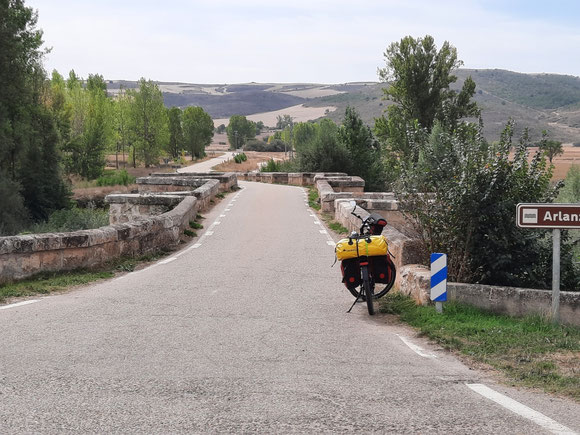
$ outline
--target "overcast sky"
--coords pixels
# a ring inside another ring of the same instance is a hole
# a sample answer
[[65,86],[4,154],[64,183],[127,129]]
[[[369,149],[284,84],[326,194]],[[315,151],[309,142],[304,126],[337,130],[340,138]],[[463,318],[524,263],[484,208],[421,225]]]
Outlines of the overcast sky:
[[357,81],[377,81],[377,68],[384,66],[383,53],[389,44],[407,35],[417,37],[431,34],[439,47],[445,39],[456,47],[466,68],[499,68],[522,72],[547,72],[580,76],[580,1],[492,0],[441,1],[437,0],[292,0],[288,1],[264,0],[26,0],[26,4],[38,10],[40,28],[44,30],[44,43],[53,49],[44,62],[48,71],[55,69],[66,75],[71,68],[84,78],[90,73],[100,73],[107,79],[137,80],[141,77],[154,80],[199,83],[289,82],[339,83]]

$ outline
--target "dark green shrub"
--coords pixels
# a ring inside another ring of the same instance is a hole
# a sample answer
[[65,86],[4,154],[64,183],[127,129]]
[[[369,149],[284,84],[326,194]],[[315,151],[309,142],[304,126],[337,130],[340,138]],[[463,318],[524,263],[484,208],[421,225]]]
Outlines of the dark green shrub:
[[127,185],[135,183],[136,177],[132,176],[128,173],[126,169],[123,169],[118,171],[108,171],[104,172],[102,176],[97,179],[97,186],[104,186]]
[[[463,127],[451,134],[436,127],[426,142],[417,144],[420,157],[417,163],[404,168],[399,196],[405,211],[417,224],[416,229],[425,242],[425,253],[442,252],[449,254],[449,277],[452,281],[549,289],[551,281],[551,251],[547,249],[543,231],[518,228],[515,223],[516,205],[521,202],[551,202],[558,190],[550,184],[551,172],[543,153],[537,153],[530,162],[524,139],[515,148],[515,153],[511,157],[513,124],[509,122],[497,144],[488,144],[476,127]],[[562,287],[572,291],[573,269],[570,252],[562,245]]]
[[260,168],[261,173],[262,172],[281,172],[281,167],[280,163],[275,161],[271,158],[267,163]]
[[202,229],[203,227],[204,226],[194,221],[190,221],[189,224],[191,228],[196,229]]
[[283,152],[290,148],[289,146],[279,139],[275,139],[270,143],[259,140],[251,140],[246,143],[243,148],[244,151],[273,152]]
[[91,207],[84,209],[75,207],[71,209],[65,209],[56,211],[51,214],[47,222],[38,223],[29,228],[27,232],[33,233],[66,232],[98,228],[109,225],[109,216],[107,210],[101,210]]
[[29,215],[24,205],[24,201],[20,193],[21,186],[17,183],[4,176],[0,172],[0,205],[0,236],[12,235],[17,233],[25,226],[29,219]]
[[243,162],[247,160],[247,155],[246,157],[245,153],[242,153],[235,155],[234,158],[235,163],[240,164]]

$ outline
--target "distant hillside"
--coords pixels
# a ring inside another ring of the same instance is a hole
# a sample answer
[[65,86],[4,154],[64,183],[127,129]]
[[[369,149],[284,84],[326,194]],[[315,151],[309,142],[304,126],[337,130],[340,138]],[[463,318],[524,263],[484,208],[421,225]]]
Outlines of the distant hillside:
[[549,74],[524,74],[503,70],[461,70],[458,76],[464,77],[469,74],[476,82],[478,87],[500,98],[529,107],[540,109],[554,109],[578,105],[580,101],[580,78],[572,76]]
[[[513,118],[520,129],[528,126],[535,141],[544,129],[549,130],[553,138],[565,142],[580,142],[580,77],[549,74],[524,74],[501,70],[474,70],[462,69],[457,72],[458,80],[456,87],[460,87],[467,76],[471,75],[476,84],[476,102],[481,106],[485,127],[485,136],[490,140],[496,140],[508,119]],[[159,83],[167,106],[201,106],[214,118],[227,118],[235,114],[246,115],[274,111],[301,104],[314,107],[335,106],[338,110],[328,113],[328,117],[338,122],[342,119],[347,106],[354,106],[365,122],[372,126],[390,102],[382,100],[384,83],[364,82],[334,85],[322,84],[262,84],[254,83],[229,85],[219,84]],[[127,88],[135,88],[136,82],[116,81],[109,83],[109,92],[116,93],[121,85]]]

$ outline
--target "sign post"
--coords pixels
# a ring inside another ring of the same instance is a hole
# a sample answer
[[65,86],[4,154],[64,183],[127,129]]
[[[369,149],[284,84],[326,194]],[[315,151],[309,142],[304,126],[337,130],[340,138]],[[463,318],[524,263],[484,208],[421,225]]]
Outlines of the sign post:
[[430,255],[431,265],[431,277],[430,282],[431,286],[431,290],[430,294],[431,300],[435,302],[437,312],[442,313],[443,309],[442,302],[447,301],[447,255],[440,253],[434,253]]
[[528,228],[553,229],[553,253],[552,288],[552,300],[551,315],[553,323],[559,323],[560,277],[560,235],[561,229],[580,229],[580,204],[535,203],[519,203],[516,208],[516,214],[517,226],[521,228]]

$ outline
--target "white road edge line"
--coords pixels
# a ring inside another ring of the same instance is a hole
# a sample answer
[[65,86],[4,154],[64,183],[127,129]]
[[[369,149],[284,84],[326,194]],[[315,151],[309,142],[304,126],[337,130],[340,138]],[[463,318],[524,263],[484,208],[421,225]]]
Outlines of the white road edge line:
[[328,245],[332,246],[336,246],[336,243],[333,241],[328,240],[327,243]]
[[41,301],[39,300],[28,300],[26,301],[20,302],[2,306],[0,306],[0,310],[8,309],[31,304]]
[[409,348],[422,357],[430,359],[434,359],[438,357],[437,356],[433,354],[425,353],[423,349],[419,346],[411,342],[406,338],[398,334],[394,334],[396,335],[400,338],[403,343],[407,345]]
[[578,434],[571,429],[528,407],[504,395],[499,393],[483,384],[466,384],[470,389],[502,406],[507,409],[533,422],[554,434]]
[[158,264],[163,265],[163,264],[167,264],[173,261],[177,260],[177,257],[173,257],[166,259],[159,262]]

